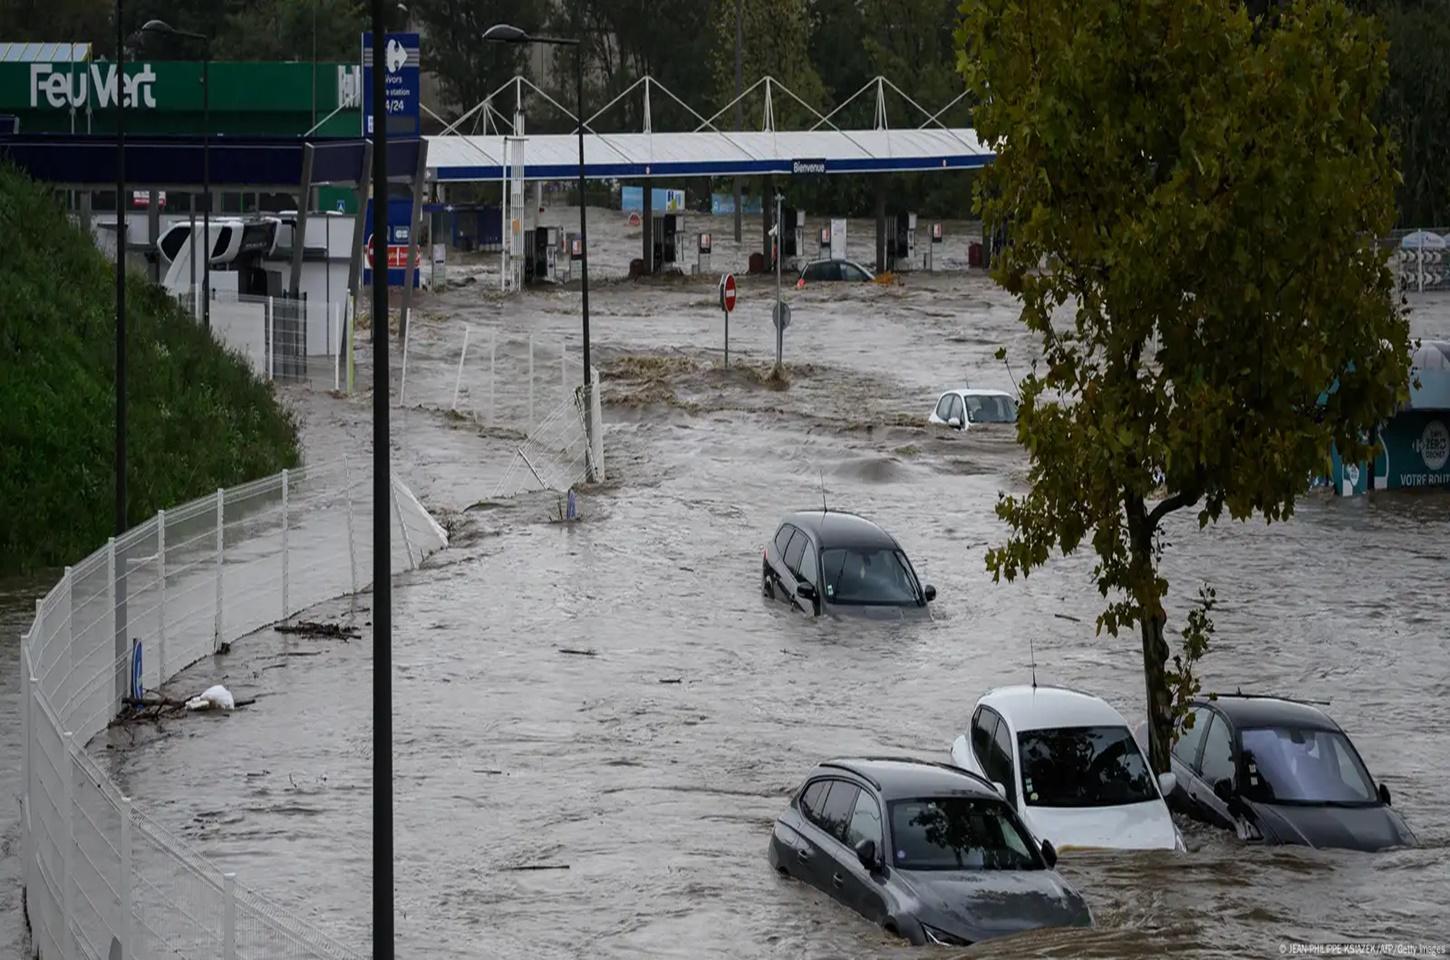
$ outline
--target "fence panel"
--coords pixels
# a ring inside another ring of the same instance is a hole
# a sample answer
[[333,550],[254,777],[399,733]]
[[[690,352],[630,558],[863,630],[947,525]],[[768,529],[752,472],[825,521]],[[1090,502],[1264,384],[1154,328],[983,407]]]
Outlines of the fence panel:
[[[83,747],[117,713],[130,680],[132,639],[140,645],[143,683],[157,686],[216,647],[319,603],[366,587],[370,576],[371,475],[368,464],[340,462],[284,472],[164,511],[81,561],[37,605],[36,617],[21,646],[22,694],[25,749],[22,807],[22,868],[34,947],[47,960],[106,956],[113,936],[138,957],[344,958],[358,955],[231,880],[201,854],[160,827],[127,799]],[[393,572],[412,569],[447,543],[447,537],[403,484],[393,478],[388,508],[393,515]]]

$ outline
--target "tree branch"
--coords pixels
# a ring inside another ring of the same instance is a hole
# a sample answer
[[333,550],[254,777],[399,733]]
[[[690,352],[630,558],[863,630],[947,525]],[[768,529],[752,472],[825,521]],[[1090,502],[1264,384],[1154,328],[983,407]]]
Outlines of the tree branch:
[[1194,504],[1201,498],[1202,491],[1196,488],[1191,490],[1185,490],[1168,497],[1158,503],[1148,515],[1147,522],[1149,530],[1155,530],[1162,518],[1171,512]]

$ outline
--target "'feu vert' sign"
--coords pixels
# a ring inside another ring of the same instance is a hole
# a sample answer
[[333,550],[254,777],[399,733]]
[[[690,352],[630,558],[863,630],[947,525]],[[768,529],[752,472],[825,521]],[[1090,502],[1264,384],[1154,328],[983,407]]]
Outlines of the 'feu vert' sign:
[[[117,69],[115,63],[66,64],[30,63],[29,68],[29,105],[32,109],[47,106],[57,109],[94,107],[99,109],[114,108],[117,101]],[[154,88],[156,75],[149,64],[142,64],[137,72],[128,72],[124,85],[125,105],[128,109],[157,107]]]

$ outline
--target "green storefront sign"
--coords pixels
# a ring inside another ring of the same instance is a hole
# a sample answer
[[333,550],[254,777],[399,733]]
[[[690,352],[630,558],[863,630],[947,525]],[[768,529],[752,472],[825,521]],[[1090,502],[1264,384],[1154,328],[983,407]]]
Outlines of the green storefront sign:
[[[100,61],[87,63],[0,63],[0,112],[19,116],[21,132],[112,132],[120,98],[124,95],[127,132],[139,134],[199,134],[203,132],[203,65],[199,62],[145,61],[127,65],[123,94],[114,64]],[[302,135],[315,127],[317,135],[356,137],[360,128],[361,72],[358,64],[294,62],[216,62],[209,64],[211,132],[222,134],[288,136]]]

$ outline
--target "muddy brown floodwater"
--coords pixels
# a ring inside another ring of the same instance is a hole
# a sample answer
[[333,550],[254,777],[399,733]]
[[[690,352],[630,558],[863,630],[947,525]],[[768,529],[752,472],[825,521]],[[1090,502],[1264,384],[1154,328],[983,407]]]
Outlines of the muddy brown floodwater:
[[[399,414],[395,459],[405,477],[455,529],[455,545],[395,588],[398,939],[402,955],[440,957],[809,957],[918,955],[812,890],[775,876],[764,858],[772,820],[813,762],[833,754],[882,751],[943,759],[984,689],[1027,679],[1031,639],[1041,680],[1098,692],[1135,721],[1144,714],[1137,640],[1092,635],[1099,607],[1087,555],[1053,561],[1022,583],[992,585],[982,556],[1005,532],[991,510],[1000,490],[1022,490],[1026,461],[1009,431],[989,428],[957,436],[923,426],[938,391],[960,383],[1011,388],[1011,376],[991,354],[1005,344],[1019,376],[1034,355],[1008,297],[978,274],[908,275],[900,285],[792,289],[795,323],[785,337],[791,384],[774,390],[760,375],[774,349],[767,281],[745,280],[730,334],[735,369],[720,369],[721,321],[711,280],[596,284],[591,294],[596,363],[606,376],[607,483],[581,494],[582,522],[551,524],[552,496],[482,504],[510,451],[506,443],[422,408]],[[1231,837],[1182,822],[1188,853],[1069,854],[1060,867],[1092,905],[1094,930],[1031,934],[983,952],[1051,956],[1279,956],[1289,940],[1450,944],[1450,805],[1443,772],[1450,755],[1450,650],[1445,583],[1450,567],[1450,494],[1341,499],[1311,493],[1287,524],[1224,522],[1199,533],[1189,517],[1172,521],[1164,566],[1178,619],[1203,579],[1218,589],[1217,638],[1203,669],[1206,689],[1272,692],[1326,700],[1420,838],[1421,847],[1376,855],[1243,846]],[[301,640],[265,632],[182,674],[181,688],[222,681],[262,699],[230,717],[196,717],[95,742],[131,796],[243,880],[366,950],[369,925],[371,698],[369,643]],[[898,625],[811,622],[766,603],[759,594],[760,549],[784,511],[820,503],[822,477],[830,505],[871,515],[893,532],[939,593],[934,622]],[[503,302],[482,282],[427,299],[416,332],[409,386],[452,376],[449,352],[464,320],[553,335],[576,332],[578,290],[536,292]],[[367,442],[367,402],[297,394],[313,455]],[[616,213],[595,213],[601,264],[625,263],[636,241]],[[1417,300],[1416,333],[1450,334],[1445,300]],[[370,623],[369,596],[316,612]],[[733,255],[724,220],[714,222],[717,266]]]

